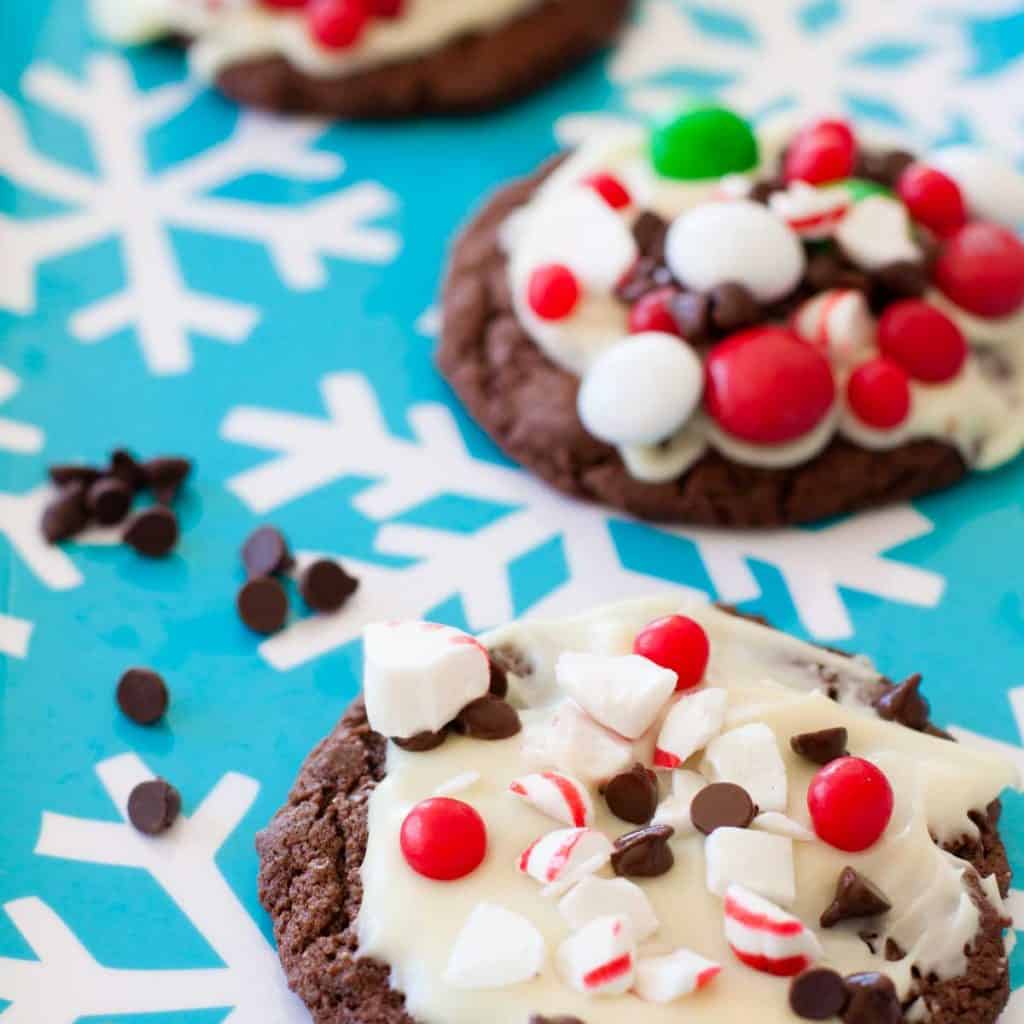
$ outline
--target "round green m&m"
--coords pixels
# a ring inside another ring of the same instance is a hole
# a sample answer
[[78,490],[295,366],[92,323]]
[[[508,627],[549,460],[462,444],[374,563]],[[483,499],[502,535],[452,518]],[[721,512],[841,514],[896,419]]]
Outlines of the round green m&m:
[[662,176],[679,180],[705,180],[750,170],[757,166],[759,158],[757,140],[749,124],[732,111],[720,106],[700,106],[688,110],[653,130],[651,138],[651,158],[656,171]]
[[880,184],[866,179],[854,178],[849,178],[837,183],[834,187],[843,188],[855,203],[874,195],[893,196],[893,191]]

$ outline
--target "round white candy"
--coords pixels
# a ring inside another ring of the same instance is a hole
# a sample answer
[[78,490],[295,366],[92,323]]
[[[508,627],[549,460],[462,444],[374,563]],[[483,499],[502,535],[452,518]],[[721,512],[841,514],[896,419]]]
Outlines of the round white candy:
[[775,301],[792,291],[800,281],[805,267],[805,255],[799,239],[790,227],[763,205],[745,199],[729,202],[716,202],[700,205],[678,217],[671,225],[666,238],[665,253],[668,266],[677,279],[690,288],[704,293],[725,282],[741,283],[763,302]]
[[646,332],[627,337],[600,355],[583,378],[578,397],[578,411],[584,426],[594,436],[613,445],[653,444],[670,436],[684,424],[696,407],[703,391],[703,370],[699,359],[691,347],[677,337],[662,332]]
[[963,145],[942,149],[929,157],[929,162],[950,176],[960,187],[970,209],[975,215],[1011,226],[1024,225],[1024,176],[1004,157],[979,147]]

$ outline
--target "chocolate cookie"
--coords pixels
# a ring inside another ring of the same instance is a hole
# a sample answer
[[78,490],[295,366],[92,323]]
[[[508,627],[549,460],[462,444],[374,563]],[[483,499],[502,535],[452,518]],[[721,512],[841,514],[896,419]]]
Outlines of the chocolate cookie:
[[[358,954],[357,918],[363,901],[362,865],[368,844],[368,800],[385,773],[386,740],[370,728],[362,699],[356,701],[331,733],[307,758],[286,804],[257,838],[260,862],[259,895],[272,920],[281,958],[291,987],[305,1001],[316,1024],[414,1024],[401,995],[389,986],[390,965]],[[979,911],[979,930],[969,950],[967,970],[962,977],[941,979],[931,975],[916,978],[917,1001],[924,1000],[927,1010],[920,1019],[939,1024],[994,1024],[1009,998],[1008,973],[1002,938],[1004,922],[972,875],[967,887]],[[1009,890],[1010,876],[1005,850],[998,833],[999,807],[996,803],[972,816],[979,829],[977,838],[966,838],[948,847],[984,876],[994,875],[1003,894]],[[836,685],[847,694],[859,691],[863,700],[876,701],[894,686],[879,677],[877,683],[842,679]],[[556,1014],[558,1007],[536,1007],[538,1013]],[[902,952],[890,943],[887,952],[895,960]],[[780,981],[780,999],[786,1000],[786,984]],[[817,667],[811,663],[799,667],[813,674]],[[884,973],[886,963],[880,956],[878,970]],[[870,942],[870,928],[865,929],[865,944]],[[635,1011],[642,1020],[642,1002]]]

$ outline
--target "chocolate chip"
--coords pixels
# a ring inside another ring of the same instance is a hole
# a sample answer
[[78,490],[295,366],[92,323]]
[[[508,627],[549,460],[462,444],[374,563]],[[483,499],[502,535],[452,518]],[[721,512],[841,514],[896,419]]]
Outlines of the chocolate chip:
[[790,985],[789,998],[790,1007],[797,1016],[809,1020],[826,1020],[840,1015],[846,1006],[849,997],[844,980],[839,974],[832,970],[824,968],[816,968],[807,971],[792,980]]
[[750,192],[748,197],[751,201],[763,204],[767,204],[770,196],[776,192],[785,190],[786,186],[780,179],[768,179],[756,182]]
[[283,534],[273,526],[262,526],[251,533],[242,546],[241,557],[250,577],[266,576],[287,571],[293,566],[294,562]]
[[68,484],[82,484],[86,489],[100,477],[100,471],[90,466],[78,464],[59,464],[49,467],[48,474],[52,482],[60,488]]
[[884,952],[885,958],[889,962],[897,962],[905,958],[907,954],[897,942],[891,938],[887,938],[885,944]]
[[454,723],[454,729],[470,737],[489,741],[506,739],[521,732],[521,723],[517,711],[505,701],[488,694],[472,702],[462,709]]
[[529,1019],[529,1024],[585,1024],[582,1020],[574,1016],[563,1015],[550,1017],[537,1014],[533,1014]]
[[126,483],[135,492],[145,487],[147,483],[146,475],[142,466],[130,452],[124,449],[117,449],[111,455],[108,475],[119,479]]
[[620,819],[635,824],[642,825],[648,823],[654,815],[658,802],[658,785],[655,773],[637,762],[632,768],[615,776],[604,788],[604,796],[610,810]]
[[285,624],[288,614],[288,597],[281,583],[271,577],[259,577],[247,581],[238,593],[236,600],[236,605],[239,616],[245,625],[255,632],[268,635],[280,630]]
[[447,730],[442,730],[438,732],[425,731],[408,738],[393,738],[393,742],[400,748],[409,752],[424,752],[435,749],[443,744],[447,738]]
[[671,301],[670,308],[671,314],[684,338],[692,343],[698,343],[707,339],[710,326],[711,309],[709,300],[706,296],[693,292],[682,292]]
[[855,176],[880,184],[887,188],[893,188],[905,169],[915,161],[915,157],[908,152],[896,149],[881,150],[863,150],[859,153],[854,172]]
[[893,721],[918,731],[925,729],[929,722],[930,706],[928,702],[919,692],[922,679],[921,674],[915,674],[897,686],[890,688],[874,702],[874,706],[880,717],[888,721]]
[[85,488],[81,483],[75,482],[62,487],[55,499],[46,506],[41,519],[41,531],[45,539],[52,544],[71,538],[82,530],[88,524],[88,516],[85,499]]
[[790,741],[791,749],[800,756],[815,764],[825,765],[847,754],[848,733],[846,728],[836,727],[794,735]]
[[359,581],[347,573],[338,562],[327,559],[321,559],[314,562],[303,571],[299,581],[299,590],[307,606],[316,612],[331,613],[338,611],[358,589]]
[[148,558],[161,558],[167,556],[174,548],[180,535],[176,515],[164,505],[154,505],[132,516],[123,531],[123,540],[138,553]]
[[165,714],[169,701],[169,694],[163,678],[156,672],[146,668],[132,668],[123,673],[119,681],[116,692],[117,703],[125,715],[134,722],[141,725],[150,725],[155,723]]
[[893,982],[886,976],[876,972],[867,972],[849,976],[845,979],[849,1000],[842,1016],[843,1021],[847,1024],[901,1024],[903,1018],[902,1009]]
[[706,836],[721,827],[747,828],[756,816],[756,807],[746,790],[734,783],[713,783],[698,792],[691,802],[690,815],[694,826]]
[[879,938],[879,933],[867,930],[858,931],[857,935],[866,946],[872,955],[877,955],[877,941]]
[[749,290],[739,283],[726,282],[715,287],[709,294],[711,309],[711,321],[715,328],[723,332],[729,333],[754,323],[758,320],[761,310],[757,301]]
[[86,497],[87,509],[99,524],[107,526],[115,525],[123,520],[131,508],[135,493],[128,484],[116,477],[107,477],[99,479],[89,487]]
[[139,831],[148,835],[157,835],[169,829],[176,819],[181,810],[181,798],[177,790],[163,779],[157,778],[137,785],[130,793],[127,806],[127,812],[130,823]]
[[919,298],[925,294],[929,283],[927,271],[922,263],[910,261],[898,261],[880,268],[874,272],[872,283],[876,291],[880,292],[884,302],[908,298]]
[[847,866],[840,873],[833,902],[821,916],[820,923],[822,928],[830,928],[845,920],[877,916],[891,910],[891,903],[883,893],[869,880],[851,867]]
[[173,502],[183,484],[192,471],[192,462],[186,458],[175,456],[165,456],[148,460],[142,467],[146,483],[158,502],[165,504]]
[[492,657],[489,661],[489,693],[496,698],[504,700],[507,696],[509,688],[508,677],[505,669],[498,664]]
[[633,225],[632,230],[633,236],[641,255],[655,262],[662,262],[664,258],[664,243],[668,228],[668,223],[657,214],[650,211],[644,211],[638,216]]
[[805,273],[805,279],[815,292],[840,287],[846,287],[867,292],[870,286],[870,280],[867,274],[854,268],[842,258],[841,254],[834,250],[826,250],[810,256]]
[[614,289],[614,294],[619,301],[631,305],[657,286],[655,275],[658,268],[657,264],[654,260],[642,256],[627,272]]
[[674,864],[674,855],[667,842],[675,832],[670,825],[651,825],[625,834],[615,840],[611,861],[611,865],[616,875],[627,877],[657,877],[668,872]]

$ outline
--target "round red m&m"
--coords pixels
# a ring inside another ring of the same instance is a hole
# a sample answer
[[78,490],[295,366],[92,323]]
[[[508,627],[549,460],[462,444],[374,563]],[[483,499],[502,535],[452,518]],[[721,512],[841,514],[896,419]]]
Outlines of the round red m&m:
[[954,180],[940,170],[916,162],[909,165],[902,173],[897,184],[897,193],[907,207],[912,218],[940,237],[947,237],[954,233],[967,222],[966,204],[959,187]]
[[581,297],[581,287],[576,277],[569,268],[561,264],[546,264],[535,269],[530,275],[527,292],[527,300],[532,311],[540,318],[553,321],[567,318],[575,309]]
[[734,334],[713,348],[706,361],[707,411],[728,434],[756,444],[781,444],[800,438],[819,424],[835,401],[835,384],[831,367],[825,355],[787,328],[776,326],[761,326]]
[[706,633],[699,623],[688,617],[680,615],[671,615],[651,622],[640,631],[634,641],[633,650],[635,654],[645,657],[664,668],[674,671],[677,676],[676,691],[684,691],[696,687],[703,679],[709,658],[709,643]]
[[1024,246],[1014,233],[1001,225],[981,221],[969,222],[947,240],[940,253],[934,269],[934,282],[952,302],[971,313],[988,318],[1006,317],[1018,311],[1024,303]]
[[402,824],[400,835],[401,850],[409,866],[419,874],[435,880],[448,881],[462,878],[476,869],[483,861],[487,848],[487,835],[485,823],[476,810],[464,802],[450,798],[440,797],[425,800],[413,807]]
[[857,148],[852,131],[845,122],[832,120],[816,122],[796,136],[785,155],[784,174],[787,182],[798,180],[817,185],[843,180],[852,176],[856,162]]
[[674,288],[668,286],[650,291],[634,303],[629,312],[628,325],[630,334],[638,334],[652,331],[677,335],[681,335],[680,328],[671,311],[671,302],[678,293]]
[[847,402],[854,415],[867,426],[881,430],[892,429],[903,423],[908,417],[911,405],[911,396],[908,374],[898,363],[886,358],[875,358],[860,365],[852,372],[847,383]]
[[941,383],[951,380],[960,372],[968,353],[968,347],[960,328],[943,312],[929,303],[913,298],[889,305],[878,322],[878,345],[883,355],[902,366],[912,378],[930,383]]
[[617,210],[626,208],[631,204],[632,198],[627,188],[617,177],[605,172],[598,172],[584,179],[583,184],[592,189],[613,209]]
[[837,849],[852,853],[864,851],[876,843],[887,828],[893,812],[894,798],[891,786],[885,774],[875,765],[864,759],[848,756],[834,760],[819,770],[812,780],[807,795],[807,804],[815,832],[820,839]]
[[310,31],[314,39],[323,47],[336,50],[345,49],[355,44],[362,35],[368,20],[368,14],[364,0],[311,0],[308,10],[308,18]]

